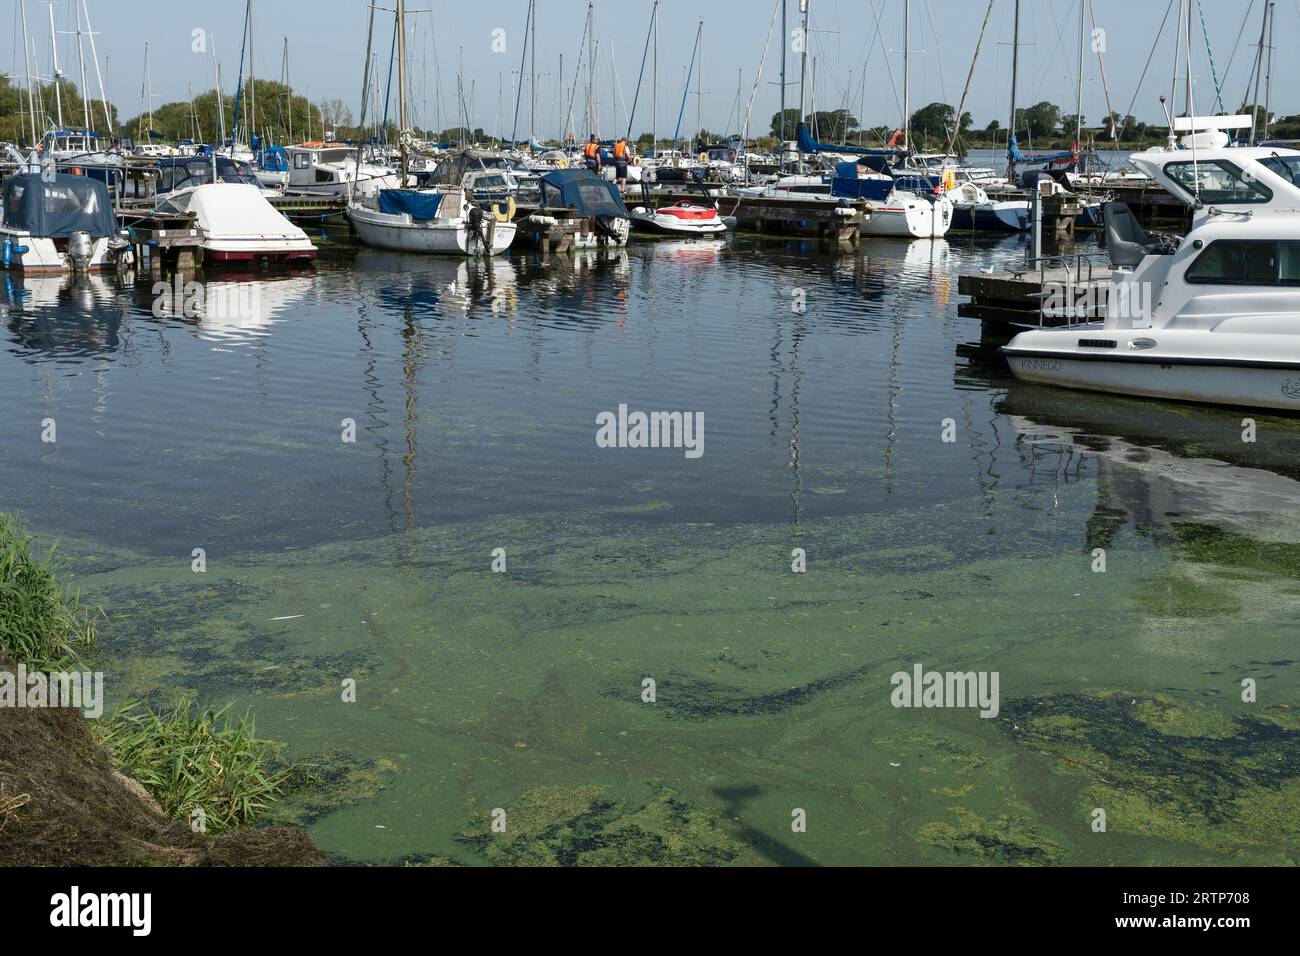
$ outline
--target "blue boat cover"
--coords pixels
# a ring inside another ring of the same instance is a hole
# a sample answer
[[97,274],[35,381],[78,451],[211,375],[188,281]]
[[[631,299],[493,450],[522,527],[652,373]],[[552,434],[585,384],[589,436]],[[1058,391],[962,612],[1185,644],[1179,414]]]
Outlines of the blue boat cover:
[[579,217],[600,216],[610,216],[618,218],[631,218],[629,213],[615,185],[587,169],[566,169],[549,172],[541,177],[542,206],[546,208],[575,208]]
[[86,177],[60,174],[50,183],[45,183],[40,174],[19,174],[11,177],[5,183],[3,199],[3,222],[7,226],[28,231],[37,238],[67,238],[75,231],[85,231],[95,238],[111,237],[118,230],[105,182]]
[[[894,187],[894,179],[860,179],[858,175],[859,162],[848,161],[837,164],[832,182],[832,195],[838,198],[851,199],[866,199],[879,202],[886,199]],[[876,161],[861,161],[862,165],[877,173],[890,174],[890,169],[887,163],[877,158],[872,159]]]
[[443,193],[413,191],[409,190],[381,190],[379,195],[380,211],[387,214],[409,214],[413,221],[429,221],[436,218],[443,198]]

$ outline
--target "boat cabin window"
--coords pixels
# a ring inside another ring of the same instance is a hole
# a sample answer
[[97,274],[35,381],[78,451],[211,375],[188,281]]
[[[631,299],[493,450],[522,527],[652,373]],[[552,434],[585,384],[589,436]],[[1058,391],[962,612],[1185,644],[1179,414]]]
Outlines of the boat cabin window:
[[1188,283],[1198,284],[1272,286],[1279,285],[1300,285],[1300,240],[1218,240],[1210,243],[1188,268],[1185,278]]
[[1294,156],[1272,156],[1259,160],[1259,163],[1283,179],[1295,185],[1300,185],[1300,157]]
[[1221,160],[1202,162],[1182,161],[1165,164],[1164,171],[1189,193],[1206,203],[1219,205],[1224,204],[1259,203],[1271,200],[1273,194],[1267,187],[1258,182],[1247,179],[1235,164]]
[[294,168],[301,170],[310,168],[311,164],[311,157],[309,153],[295,153],[293,158],[294,162]]

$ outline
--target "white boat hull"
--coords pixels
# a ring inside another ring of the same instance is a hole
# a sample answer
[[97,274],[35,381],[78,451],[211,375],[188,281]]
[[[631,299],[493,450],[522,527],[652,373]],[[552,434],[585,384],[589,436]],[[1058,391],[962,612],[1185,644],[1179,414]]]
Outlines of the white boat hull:
[[905,199],[891,196],[889,201],[880,205],[869,205],[870,218],[861,226],[861,236],[872,237],[939,238],[946,236],[952,223],[953,207],[951,201],[940,199],[934,202],[914,197]]
[[[376,248],[417,253],[453,255],[481,255],[485,251],[478,237],[463,219],[437,220],[424,223],[414,222],[409,215],[384,213],[363,205],[353,204],[348,208],[348,217],[362,242]],[[518,228],[514,223],[495,221],[489,216],[482,223],[491,243],[490,255],[499,255],[510,249]]]
[[686,219],[641,207],[631,210],[633,228],[641,231],[681,237],[699,236],[712,237],[723,235],[727,230],[726,224],[718,217],[702,220]]
[[[53,239],[34,237],[25,232],[0,228],[0,264],[7,270],[29,274],[61,274],[75,271],[71,258],[65,253],[59,251]],[[88,260],[87,271],[103,271],[116,270],[118,263],[111,250],[109,238],[93,239],[92,252]]]
[[1061,387],[1131,396],[1300,413],[1300,351],[1292,335],[1252,335],[1249,342],[1233,343],[1231,335],[1210,335],[1164,329],[1115,330],[1094,326],[1077,326],[1070,330],[1036,330],[1023,333],[1001,350],[1017,380]]

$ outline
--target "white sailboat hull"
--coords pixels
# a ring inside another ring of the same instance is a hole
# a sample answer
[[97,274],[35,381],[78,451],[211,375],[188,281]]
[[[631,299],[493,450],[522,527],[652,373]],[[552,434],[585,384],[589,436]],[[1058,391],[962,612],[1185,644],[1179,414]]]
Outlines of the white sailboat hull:
[[464,219],[438,220],[416,223],[409,215],[384,213],[364,205],[354,203],[348,207],[348,217],[362,242],[376,248],[417,253],[455,255],[499,255],[510,249],[518,229],[514,223],[495,221],[489,217],[484,219],[483,228],[491,243],[491,250],[485,250],[478,236]]
[[953,208],[951,201],[940,199],[933,202],[912,196],[892,195],[885,204],[869,206],[870,218],[861,226],[861,235],[871,237],[936,238],[944,237],[952,226]]

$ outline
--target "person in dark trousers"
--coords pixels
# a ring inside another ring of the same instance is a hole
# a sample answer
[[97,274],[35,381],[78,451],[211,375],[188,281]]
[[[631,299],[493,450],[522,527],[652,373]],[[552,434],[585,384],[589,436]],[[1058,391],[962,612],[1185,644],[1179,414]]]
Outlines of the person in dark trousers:
[[602,169],[600,151],[600,145],[597,136],[593,134],[590,139],[584,150],[586,168],[596,173],[600,173]]
[[625,187],[627,182],[630,157],[630,149],[625,138],[620,138],[614,148],[613,153],[616,171],[616,182],[620,188]]

